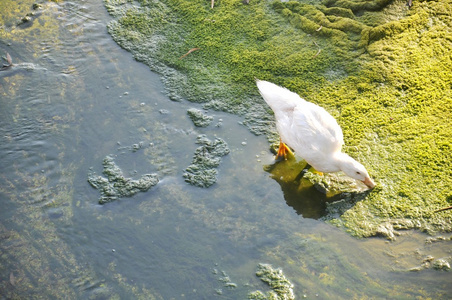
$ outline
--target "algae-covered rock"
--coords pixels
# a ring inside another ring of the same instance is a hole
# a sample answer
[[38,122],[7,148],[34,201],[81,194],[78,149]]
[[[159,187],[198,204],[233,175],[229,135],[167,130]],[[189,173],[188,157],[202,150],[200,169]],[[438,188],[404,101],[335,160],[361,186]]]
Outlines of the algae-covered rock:
[[207,127],[212,122],[213,118],[212,116],[207,115],[202,111],[198,109],[194,108],[190,108],[192,109],[187,110],[187,113],[190,118],[197,127]]
[[269,285],[272,290],[265,295],[262,291],[255,291],[249,294],[248,299],[261,300],[265,299],[270,300],[292,300],[296,298],[293,291],[293,285],[284,275],[281,269],[274,269],[271,265],[267,264],[259,264],[256,274],[261,280]]
[[109,156],[104,158],[103,163],[104,169],[102,173],[108,177],[97,176],[94,172],[88,175],[88,181],[92,186],[100,191],[101,195],[99,202],[101,204],[111,202],[119,198],[132,196],[139,192],[145,192],[158,183],[159,179],[157,174],[148,174],[142,175],[140,179],[136,180],[124,177],[122,171],[115,163],[113,157]]
[[226,155],[229,154],[230,150],[224,140],[220,138],[217,138],[213,141],[209,140],[205,135],[199,135],[196,143],[203,145],[197,148],[193,157],[192,164],[185,169],[185,173],[183,174],[184,180],[194,186],[203,187],[208,187],[214,184],[217,180],[217,175],[218,173],[217,168],[221,162],[221,158]]

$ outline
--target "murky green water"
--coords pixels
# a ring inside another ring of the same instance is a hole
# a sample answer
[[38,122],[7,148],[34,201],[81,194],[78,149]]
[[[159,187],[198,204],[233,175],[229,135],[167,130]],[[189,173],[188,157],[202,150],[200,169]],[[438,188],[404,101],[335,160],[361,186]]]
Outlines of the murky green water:
[[[196,127],[187,115],[187,109],[201,107],[189,102],[174,102],[169,99],[159,78],[113,42],[105,30],[109,19],[101,0],[43,3],[41,15],[33,20],[38,30],[30,30],[30,23],[17,26],[9,37],[0,40],[0,53],[9,52],[16,66],[0,73],[0,202],[0,294],[3,299],[57,298],[76,299],[213,299],[246,299],[248,294],[256,290],[269,291],[268,287],[255,276],[258,263],[268,263],[283,269],[285,276],[293,283],[296,298],[338,299],[361,298],[451,298],[452,272],[430,268],[414,272],[407,271],[429,261],[429,254],[435,260],[452,256],[450,236],[433,240],[416,232],[409,232],[390,243],[382,239],[358,240],[323,222],[300,215],[318,217],[318,211],[304,210],[264,171],[264,166],[273,162],[266,138],[253,136],[242,124],[239,117],[213,111],[206,112],[215,118],[206,128]],[[161,181],[149,191],[102,205],[98,204],[99,192],[87,183],[88,172],[102,173],[102,159],[111,154],[126,177],[139,178],[142,174],[157,173]],[[191,186],[184,182],[183,171],[191,164],[199,134],[204,134],[210,139],[223,138],[232,151],[222,159],[218,169],[217,183],[206,189]]]

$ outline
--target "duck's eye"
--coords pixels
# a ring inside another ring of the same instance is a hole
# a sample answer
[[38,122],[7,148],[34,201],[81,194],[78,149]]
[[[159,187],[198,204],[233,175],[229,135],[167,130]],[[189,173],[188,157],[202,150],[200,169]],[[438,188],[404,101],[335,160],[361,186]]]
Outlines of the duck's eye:
[[356,174],[360,175],[362,174],[358,171],[357,170]]

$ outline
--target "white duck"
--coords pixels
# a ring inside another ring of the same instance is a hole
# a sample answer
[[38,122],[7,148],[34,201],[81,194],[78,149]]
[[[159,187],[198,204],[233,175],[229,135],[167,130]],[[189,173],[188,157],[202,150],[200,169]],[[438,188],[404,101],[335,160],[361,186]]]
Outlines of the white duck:
[[292,92],[287,89],[266,81],[257,80],[257,86],[262,96],[266,102],[272,109],[275,115],[277,129],[280,135],[280,144],[277,156],[286,158],[287,152],[291,151],[285,144],[290,147],[310,165],[318,171],[327,173],[342,171],[347,175],[353,178],[361,181],[371,189],[375,186],[364,166],[348,155],[340,151],[344,143],[342,130],[336,121],[326,110],[319,106],[302,99],[298,94]]

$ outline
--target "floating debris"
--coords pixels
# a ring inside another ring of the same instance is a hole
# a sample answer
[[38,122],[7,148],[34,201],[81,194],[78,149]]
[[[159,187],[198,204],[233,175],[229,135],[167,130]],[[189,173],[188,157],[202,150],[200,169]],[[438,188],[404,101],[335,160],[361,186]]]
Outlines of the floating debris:
[[200,127],[207,127],[212,122],[213,118],[214,117],[206,115],[203,111],[200,110],[195,108],[190,108],[192,109],[187,110],[187,113],[190,118],[193,122],[195,126]]
[[42,4],[36,3],[34,3],[32,7],[34,11],[35,10],[42,9]]
[[452,237],[448,237],[450,238],[443,236],[437,236],[435,237],[427,237],[425,240],[425,244],[431,244],[436,242],[440,242],[450,240],[452,240]]
[[269,285],[272,291],[268,291],[266,296],[262,291],[254,291],[248,295],[248,299],[263,300],[267,299],[284,300],[291,300],[295,299],[293,291],[293,285],[283,274],[281,269],[274,269],[271,265],[267,264],[259,264],[256,274],[261,280]]
[[95,175],[95,172],[88,174],[88,181],[92,186],[100,191],[101,195],[98,203],[103,204],[114,201],[122,197],[129,197],[134,195],[139,192],[145,192],[158,183],[159,179],[157,174],[144,174],[140,179],[136,180],[124,177],[120,168],[115,163],[113,157],[109,156],[106,156],[103,161],[104,168],[103,173],[107,178]]
[[408,271],[413,272],[417,272],[431,268],[431,267],[436,270],[440,270],[449,271],[451,267],[450,262],[452,261],[452,257],[446,257],[435,259],[435,257],[431,255],[427,255],[423,260],[421,264],[412,268],[408,269]]
[[12,66],[13,65],[12,60],[12,59],[9,53],[6,53],[6,59],[8,63],[9,66]]
[[237,284],[231,281],[230,277],[227,275],[225,271],[222,271],[222,275],[218,280],[224,283],[224,286],[228,288],[236,288],[237,286]]
[[3,64],[1,68],[0,66],[0,71],[2,71],[8,69],[13,66],[12,59],[9,53],[6,53],[6,60],[8,64],[7,65]]
[[221,157],[229,154],[230,150],[224,140],[220,138],[216,138],[213,142],[204,135],[198,135],[196,144],[201,144],[202,146],[196,149],[191,165],[186,168],[183,176],[186,182],[190,183],[192,185],[200,187],[208,187],[214,184],[217,179],[216,177],[218,172],[216,169],[221,161]]
[[16,284],[16,279],[13,273],[14,272],[10,272],[10,284],[13,286],[17,285]]

